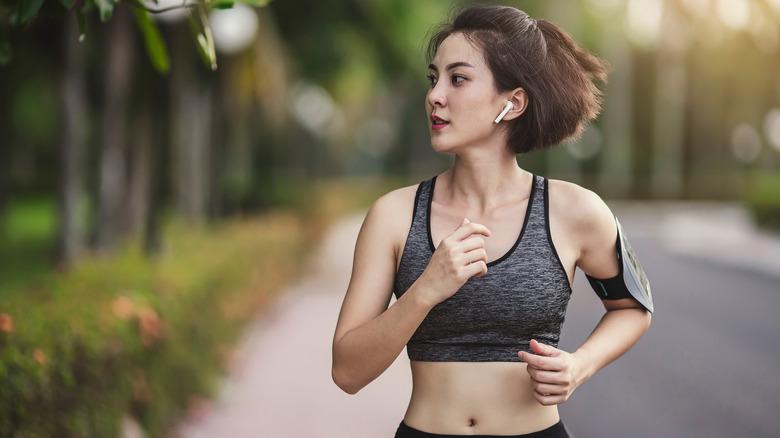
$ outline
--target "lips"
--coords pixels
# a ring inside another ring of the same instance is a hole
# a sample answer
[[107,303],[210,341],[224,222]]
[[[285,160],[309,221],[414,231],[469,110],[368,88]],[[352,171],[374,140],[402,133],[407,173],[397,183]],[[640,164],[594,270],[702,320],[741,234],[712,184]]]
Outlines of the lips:
[[431,116],[431,121],[432,123],[431,128],[435,130],[440,130],[447,126],[449,122],[439,117],[434,115],[435,116]]

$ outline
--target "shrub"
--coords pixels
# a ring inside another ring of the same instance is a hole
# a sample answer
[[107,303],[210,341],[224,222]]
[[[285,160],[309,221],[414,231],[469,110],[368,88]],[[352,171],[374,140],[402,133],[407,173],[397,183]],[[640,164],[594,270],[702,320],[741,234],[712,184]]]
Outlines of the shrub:
[[137,248],[128,248],[110,259],[88,258],[66,273],[48,275],[24,291],[0,300],[4,323],[0,328],[0,436],[48,437],[57,436],[117,436],[122,415],[128,412],[138,419],[150,436],[159,436],[192,396],[212,394],[219,375],[230,362],[230,346],[243,326],[286,280],[294,276],[305,247],[302,218],[288,214],[272,214],[249,220],[235,220],[211,230],[193,230],[177,225],[168,227],[165,252],[157,261],[145,258]]
[[760,171],[755,171],[750,176],[746,194],[746,202],[756,221],[761,226],[768,227],[780,230],[780,172]]
[[163,249],[158,257],[150,260],[136,246],[129,245],[113,257],[86,257],[65,273],[42,274],[30,285],[1,295],[0,303],[0,437],[118,437],[123,414],[136,418],[150,437],[163,436],[179,414],[215,392],[221,374],[230,367],[232,346],[246,322],[269,304],[276,292],[298,272],[302,257],[335,217],[367,204],[388,188],[387,181],[332,182],[307,189],[306,199],[291,201],[288,213],[271,213],[256,217],[226,221],[207,229],[194,229],[175,222],[165,226]]

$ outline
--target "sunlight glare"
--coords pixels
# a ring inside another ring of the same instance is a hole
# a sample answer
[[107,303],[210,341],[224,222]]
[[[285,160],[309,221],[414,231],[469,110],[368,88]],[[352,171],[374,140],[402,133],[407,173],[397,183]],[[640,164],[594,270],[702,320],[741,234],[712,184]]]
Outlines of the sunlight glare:
[[750,3],[746,0],[718,0],[717,7],[718,14],[722,22],[727,26],[735,30],[745,29],[748,25],[750,20]]
[[223,10],[217,9],[212,11],[209,15],[209,21],[214,40],[216,50],[221,53],[230,55],[239,53],[249,47],[255,39],[258,32],[258,19],[254,8],[248,5],[241,3],[235,3],[232,8]]
[[661,25],[661,21],[663,14],[663,0],[629,0],[627,7],[627,12],[625,24],[627,33],[632,42],[640,46],[647,47],[651,47],[655,45],[659,38]]

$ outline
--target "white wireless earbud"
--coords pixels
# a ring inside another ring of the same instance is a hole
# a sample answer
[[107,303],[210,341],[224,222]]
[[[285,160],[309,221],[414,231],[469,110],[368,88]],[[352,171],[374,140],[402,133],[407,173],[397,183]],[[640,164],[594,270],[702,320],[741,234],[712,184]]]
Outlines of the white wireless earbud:
[[503,110],[494,121],[497,125],[514,106],[512,102],[511,101],[507,101],[507,103]]

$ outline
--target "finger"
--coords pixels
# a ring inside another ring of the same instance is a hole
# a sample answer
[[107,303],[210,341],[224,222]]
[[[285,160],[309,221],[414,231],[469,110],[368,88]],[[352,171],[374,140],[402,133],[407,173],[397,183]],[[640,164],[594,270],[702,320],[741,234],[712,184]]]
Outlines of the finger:
[[549,345],[543,344],[539,342],[534,339],[530,340],[530,347],[533,352],[538,355],[545,356],[555,357],[560,355],[561,351],[558,349]]
[[459,228],[471,222],[470,221],[468,218],[464,217],[461,223],[458,227]]
[[470,277],[480,277],[487,273],[487,267],[485,261],[476,261],[478,262],[471,263],[466,266],[465,269],[466,274]]
[[460,248],[464,252],[468,252],[477,249],[486,247],[485,246],[484,238],[478,235],[474,235],[471,237],[469,237],[463,240],[458,244],[458,248]]
[[488,237],[492,234],[488,228],[481,224],[469,222],[461,226],[451,233],[451,234],[447,237],[456,242],[460,242],[473,234],[480,234]]
[[548,394],[544,394],[534,391],[534,397],[541,405],[546,406],[550,406],[560,404],[566,401],[566,395]]
[[486,250],[482,248],[476,248],[476,249],[466,252],[463,256],[466,264],[473,263],[481,260],[487,263],[487,257]]
[[544,396],[555,395],[562,395],[566,393],[566,389],[562,386],[540,383],[533,382],[534,391]]
[[544,370],[540,370],[532,367],[528,367],[527,369],[530,376],[533,381],[541,384],[562,385],[566,383],[564,378],[560,372]]
[[518,354],[521,359],[528,364],[528,368],[534,368],[538,370],[555,371],[562,369],[560,362],[557,358],[553,357],[537,355],[522,351],[518,353]]

